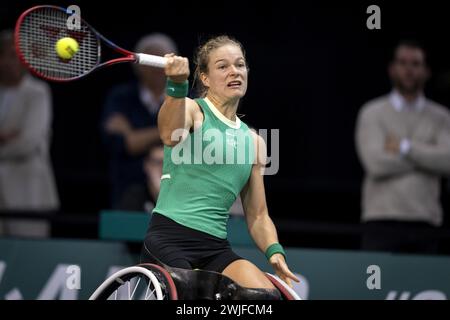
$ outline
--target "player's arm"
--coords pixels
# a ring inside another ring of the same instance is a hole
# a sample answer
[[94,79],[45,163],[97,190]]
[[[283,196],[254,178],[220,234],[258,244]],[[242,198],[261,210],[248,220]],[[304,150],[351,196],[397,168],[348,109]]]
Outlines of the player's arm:
[[[277,232],[274,224],[269,215],[266,201],[263,177],[264,167],[266,163],[266,146],[264,140],[254,132],[252,132],[256,148],[255,157],[256,155],[256,163],[253,165],[250,177],[246,185],[241,192],[241,197],[247,223],[249,232],[258,247],[262,252],[266,252],[267,248],[271,245],[278,242]],[[291,286],[291,279],[298,282],[298,278],[290,271],[282,254],[276,253],[270,257],[270,262],[279,277]]]
[[252,167],[252,170],[249,179],[241,192],[242,203],[250,235],[251,235],[255,242],[262,252],[265,252],[266,248],[273,243],[278,242],[277,232],[268,212],[265,195],[265,191],[263,178],[264,162],[263,156],[264,150],[260,149],[265,146],[263,139],[255,133],[252,132],[253,139],[255,147],[255,154],[256,160]]
[[[173,146],[182,141],[193,128],[195,123],[199,120],[202,121],[202,115],[199,107],[194,100],[187,97],[181,98],[177,98],[167,95],[163,104],[158,114],[158,126],[160,137],[164,144],[169,146]],[[189,63],[187,58],[171,55],[165,55],[168,59],[165,69],[166,76],[172,81],[176,83],[183,83],[189,78]]]

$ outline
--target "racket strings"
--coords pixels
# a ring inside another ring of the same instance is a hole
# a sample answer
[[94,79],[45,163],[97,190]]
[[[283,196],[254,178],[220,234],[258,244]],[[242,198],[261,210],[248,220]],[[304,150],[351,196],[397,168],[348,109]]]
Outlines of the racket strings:
[[[44,77],[56,79],[66,80],[79,77],[91,71],[99,62],[100,53],[99,39],[82,20],[81,25],[81,30],[71,30],[67,29],[67,20],[69,16],[63,9],[48,7],[43,7],[30,12],[24,18],[19,28],[19,48],[25,61],[35,72]],[[55,48],[56,42],[60,39],[66,37],[71,37],[78,41],[79,47],[78,52],[69,60],[62,60],[57,54]]]

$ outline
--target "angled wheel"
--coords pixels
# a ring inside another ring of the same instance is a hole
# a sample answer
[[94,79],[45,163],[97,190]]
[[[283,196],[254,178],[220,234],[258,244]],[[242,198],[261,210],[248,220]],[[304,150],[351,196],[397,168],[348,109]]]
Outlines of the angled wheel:
[[269,273],[265,273],[267,277],[280,292],[284,300],[302,300],[295,291],[291,288],[282,280],[277,276]]
[[172,277],[168,271],[162,267],[155,264],[146,263],[138,265],[145,268],[146,268],[152,272],[154,273],[154,274],[160,282],[161,287],[162,291],[166,293],[167,299],[165,300],[178,300],[178,292],[176,286]]
[[162,268],[158,266],[150,264],[129,267],[120,270],[109,277],[99,286],[88,300],[173,300],[177,299],[177,294],[175,286],[169,274]]

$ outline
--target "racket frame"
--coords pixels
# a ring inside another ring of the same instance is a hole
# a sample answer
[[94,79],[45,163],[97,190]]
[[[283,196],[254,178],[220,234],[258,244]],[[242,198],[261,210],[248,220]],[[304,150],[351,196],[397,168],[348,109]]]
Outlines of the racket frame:
[[[16,51],[21,62],[36,76],[49,80],[57,82],[66,82],[76,80],[86,76],[97,70],[111,65],[128,62],[138,63],[157,66],[160,67],[164,67],[166,59],[161,57],[139,53],[134,53],[123,48],[117,45],[108,39],[106,38],[82,18],[80,17],[81,21],[87,26],[97,39],[98,43],[97,64],[90,69],[89,71],[78,76],[67,78],[58,78],[45,75],[35,70],[25,58],[20,49],[20,27],[23,21],[28,14],[33,11],[44,8],[55,9],[67,13],[66,9],[62,7],[51,5],[39,5],[28,9],[20,15],[16,23],[14,34],[14,38]],[[101,53],[102,41],[109,47],[118,53],[125,55],[122,57],[112,59],[101,63]],[[151,61],[157,61],[154,63]]]

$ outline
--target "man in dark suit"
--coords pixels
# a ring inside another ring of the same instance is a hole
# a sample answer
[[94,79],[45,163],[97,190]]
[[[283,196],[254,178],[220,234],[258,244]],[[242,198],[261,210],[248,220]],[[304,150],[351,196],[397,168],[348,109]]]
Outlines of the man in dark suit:
[[[113,209],[140,211],[144,210],[145,203],[149,201],[155,202],[157,200],[151,198],[147,185],[147,178],[144,168],[144,161],[152,146],[159,145],[160,141],[157,125],[157,115],[165,96],[166,77],[163,69],[140,65],[136,65],[135,70],[138,80],[113,88],[107,97],[103,114],[102,123],[103,139],[108,149],[110,155],[111,205]],[[134,51],[161,56],[170,53],[177,53],[176,45],[168,36],[159,33],[147,35],[139,40]]]

